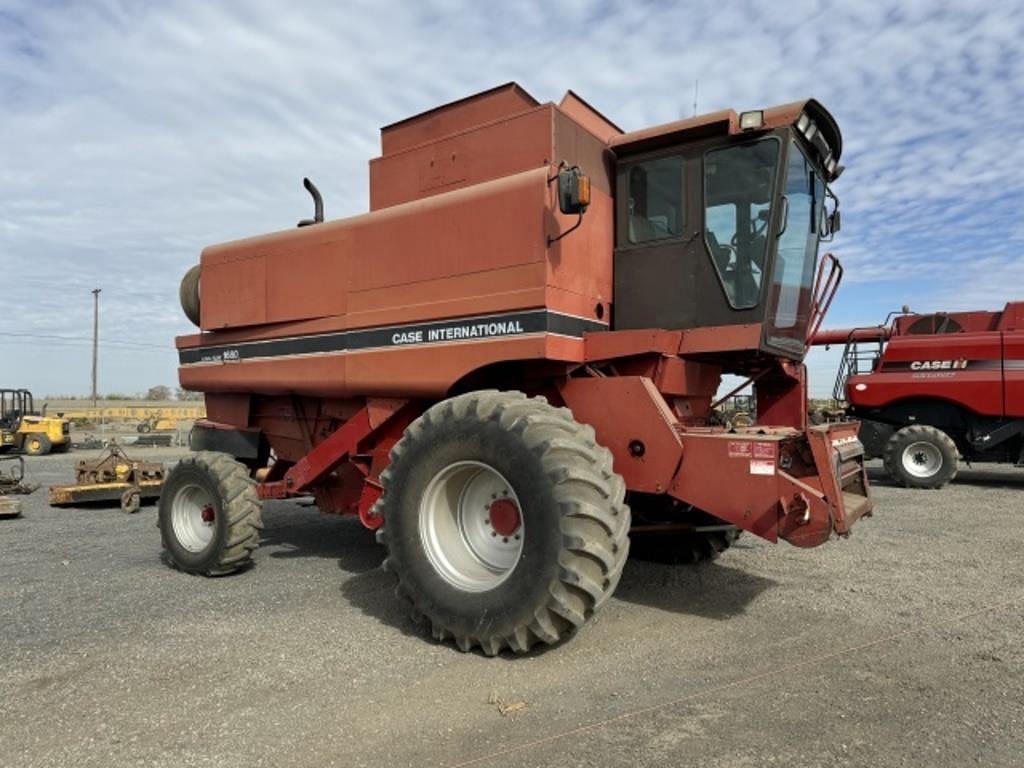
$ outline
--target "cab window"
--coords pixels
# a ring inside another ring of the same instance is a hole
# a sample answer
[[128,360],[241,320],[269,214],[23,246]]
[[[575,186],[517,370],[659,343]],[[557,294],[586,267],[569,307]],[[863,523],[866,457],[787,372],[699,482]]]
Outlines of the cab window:
[[767,238],[779,151],[779,141],[771,138],[707,152],[704,163],[704,193],[705,243],[728,300],[734,309],[754,308],[759,302],[766,264]]
[[676,237],[682,234],[684,226],[684,160],[678,156],[656,158],[634,164],[626,172],[628,204],[625,239],[627,244],[639,244]]

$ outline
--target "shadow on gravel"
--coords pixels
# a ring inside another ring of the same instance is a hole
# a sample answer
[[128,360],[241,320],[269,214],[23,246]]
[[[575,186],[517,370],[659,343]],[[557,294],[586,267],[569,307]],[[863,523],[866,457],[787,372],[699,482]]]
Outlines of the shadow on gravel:
[[[626,602],[651,607],[670,612],[723,620],[741,613],[759,594],[777,583],[742,570],[715,564],[706,564],[695,566],[659,564],[630,559],[613,598]],[[429,640],[429,630],[411,619],[409,605],[394,594],[395,578],[380,568],[353,575],[341,585],[341,591],[348,601],[366,615],[408,636]],[[552,647],[536,646],[531,655],[548,652]],[[505,650],[500,657],[511,660],[520,657]],[[448,643],[453,652],[461,653]],[[474,650],[477,655],[482,655],[478,648]]]
[[269,504],[264,507],[260,545],[261,555],[277,559],[308,558],[324,558],[337,560],[341,570],[351,574],[359,574],[377,569],[383,560],[384,550],[376,544],[373,532],[364,528],[357,518],[321,514],[315,507],[305,507],[293,504]]
[[[407,603],[394,594],[395,578],[380,567],[385,550],[376,544],[373,532],[364,529],[356,518],[322,515],[313,507],[304,507],[289,502],[265,505],[261,546],[262,556],[287,559],[308,557],[333,559],[347,576],[339,587],[349,603],[366,615],[409,636],[428,638],[430,632],[412,620]],[[663,564],[630,557],[614,597],[619,600],[671,612],[723,620],[741,613],[762,592],[774,586],[776,582],[716,562],[697,565]],[[742,550],[747,543],[741,538],[733,547]]]
[[720,620],[724,620],[744,612],[746,608],[758,595],[778,583],[773,580],[754,575],[746,571],[714,562],[695,565],[673,565],[630,559],[614,597],[623,601],[671,612]]

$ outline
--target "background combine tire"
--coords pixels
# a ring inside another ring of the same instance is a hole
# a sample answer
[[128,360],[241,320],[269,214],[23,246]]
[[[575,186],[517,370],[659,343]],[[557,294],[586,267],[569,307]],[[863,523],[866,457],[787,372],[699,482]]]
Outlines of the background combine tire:
[[489,656],[507,648],[522,654],[538,643],[556,644],[586,622],[615,590],[628,554],[630,517],[623,479],[613,472],[611,452],[596,443],[593,428],[577,423],[568,409],[551,407],[543,398],[529,398],[518,392],[481,391],[458,396],[433,406],[411,425],[391,453],[392,465],[382,474],[384,492],[377,509],[386,521],[377,538],[389,550],[384,566],[398,577],[398,594],[412,604],[414,618],[429,623],[436,640],[452,639],[463,652],[478,646]]
[[711,531],[684,531],[646,532],[633,537],[632,551],[635,558],[654,562],[678,564],[694,564],[713,561],[739,538],[741,531],[735,527],[723,530]]
[[937,489],[944,486],[955,477],[958,469],[958,455],[955,443],[946,433],[934,427],[921,425],[912,425],[899,430],[890,437],[885,447],[884,464],[886,471],[893,480],[909,488],[928,489]]
[[715,528],[715,530],[644,530],[632,534],[631,554],[634,558],[653,562],[677,564],[694,564],[713,561],[736,541],[741,533],[740,529],[726,525],[724,521],[701,511],[690,508],[667,496],[638,493],[632,493],[629,500],[634,524],[652,528],[660,524],[668,526],[675,523],[684,522],[699,527]]
[[261,505],[247,467],[226,454],[214,452],[200,452],[183,459],[172,469],[163,486],[159,504],[159,526],[163,545],[172,565],[184,572],[211,576],[231,573],[248,565],[257,546],[261,522]]
[[200,326],[200,265],[195,265],[187,271],[180,284],[179,296],[182,309],[187,318],[196,326]]
[[51,442],[47,435],[40,433],[33,433],[26,436],[24,440],[23,447],[24,453],[31,456],[37,456],[46,455],[50,453],[52,446]]

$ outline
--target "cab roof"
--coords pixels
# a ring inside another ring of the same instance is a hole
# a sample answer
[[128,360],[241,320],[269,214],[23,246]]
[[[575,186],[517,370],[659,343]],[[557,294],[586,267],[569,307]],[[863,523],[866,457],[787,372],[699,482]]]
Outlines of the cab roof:
[[816,124],[828,143],[837,162],[842,153],[842,137],[836,121],[820,102],[811,98],[763,109],[763,124],[758,129],[744,130],[740,128],[740,114],[734,110],[728,109],[626,133],[609,138],[609,147],[620,156],[655,150],[665,146],[698,139],[725,135],[756,134],[783,126],[795,124],[802,114],[807,114]]

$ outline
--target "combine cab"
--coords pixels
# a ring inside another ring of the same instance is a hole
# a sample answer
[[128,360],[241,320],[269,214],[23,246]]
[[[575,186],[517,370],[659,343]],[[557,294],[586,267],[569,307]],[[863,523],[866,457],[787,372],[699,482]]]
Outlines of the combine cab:
[[[201,332],[177,339],[182,387],[205,392],[208,418],[192,432],[193,454],[170,472],[159,506],[163,543],[173,564],[190,573],[221,574],[245,567],[258,543],[261,500],[313,495],[324,513],[355,514],[378,535],[401,593],[437,637],[490,654],[557,642],[588,620],[616,589],[633,535],[651,537],[690,560],[714,557],[742,531],[808,548],[842,534],[872,509],[854,423],[807,427],[803,356],[842,273],[833,257],[818,261],[818,244],[839,226],[828,184],[840,174],[841,134],[829,113],[813,99],[740,115],[730,110],[626,134],[570,91],[560,104],[540,103],[511,83],[383,128],[381,157],[370,162],[370,214],[327,222],[314,185],[315,214],[295,229],[207,248],[181,285],[182,304]],[[747,428],[721,426],[713,402],[725,372],[752,378],[758,407]]]
[[812,340],[819,345],[844,344],[833,398],[845,404],[844,416],[862,419],[861,437],[870,455],[882,457],[888,474],[899,483],[912,488],[940,488],[955,477],[960,455],[968,462],[1009,462],[1024,467],[1024,302],[1011,302],[1000,312],[981,311],[919,315],[905,312],[878,327],[821,331]]

